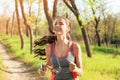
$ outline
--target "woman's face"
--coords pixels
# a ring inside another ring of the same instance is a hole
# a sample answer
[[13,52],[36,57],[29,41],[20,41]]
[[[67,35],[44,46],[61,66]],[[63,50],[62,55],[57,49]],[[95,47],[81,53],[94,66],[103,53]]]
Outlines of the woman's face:
[[66,20],[62,18],[57,18],[59,19],[56,19],[53,25],[53,32],[57,35],[61,35],[65,34],[69,32],[70,28],[68,25]]

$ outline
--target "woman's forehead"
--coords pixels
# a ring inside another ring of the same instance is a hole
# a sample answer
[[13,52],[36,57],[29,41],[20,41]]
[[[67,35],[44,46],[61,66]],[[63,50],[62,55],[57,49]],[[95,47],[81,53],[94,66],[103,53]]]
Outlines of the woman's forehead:
[[58,18],[54,21],[57,22],[66,22],[65,19],[61,18]]

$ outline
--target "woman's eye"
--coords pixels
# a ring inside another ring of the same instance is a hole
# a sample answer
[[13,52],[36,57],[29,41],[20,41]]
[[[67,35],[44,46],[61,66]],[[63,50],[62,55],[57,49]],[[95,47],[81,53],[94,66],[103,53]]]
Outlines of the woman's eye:
[[57,22],[53,25],[64,25],[64,23],[62,22],[58,22],[57,24]]
[[57,25],[57,23],[53,24],[56,25]]
[[58,24],[63,25],[65,25],[61,22]]

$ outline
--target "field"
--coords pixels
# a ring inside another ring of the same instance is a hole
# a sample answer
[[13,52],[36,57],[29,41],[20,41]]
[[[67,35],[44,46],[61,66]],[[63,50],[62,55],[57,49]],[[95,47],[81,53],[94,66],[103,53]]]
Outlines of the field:
[[[120,80],[120,51],[119,49],[115,49],[114,47],[107,48],[103,46],[101,47],[94,46],[90,47],[92,48],[92,56],[93,54],[92,58],[88,58],[86,54],[84,45],[82,44],[80,44],[82,49],[82,56],[83,68],[84,72],[83,76],[80,77],[80,80]],[[11,55],[16,56],[16,58],[23,61],[27,63],[33,67],[37,69],[39,66],[40,61],[39,58],[33,56],[35,56],[34,54],[30,54],[29,47],[29,38],[25,37],[25,48],[24,50],[20,50],[20,40],[18,36],[13,36],[12,38],[9,36],[5,36],[1,34],[0,35],[1,36],[3,37],[0,38],[0,42],[4,43],[6,46],[8,50],[11,54]],[[2,62],[0,58],[0,67]],[[0,73],[0,78],[1,78],[2,75]],[[1,79],[0,80],[2,80],[4,79]]]

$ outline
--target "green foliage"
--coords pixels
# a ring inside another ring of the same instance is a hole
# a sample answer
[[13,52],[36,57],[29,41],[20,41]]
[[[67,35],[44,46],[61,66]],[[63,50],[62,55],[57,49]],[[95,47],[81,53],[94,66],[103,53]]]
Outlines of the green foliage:
[[114,34],[112,40],[115,41],[120,41],[120,35],[119,37],[120,33],[120,27],[118,23],[116,27],[114,24],[115,29]]
[[[71,31],[71,36],[73,40],[82,41],[82,35],[81,30],[79,26],[80,25],[75,25],[76,24],[78,23],[75,23],[74,26],[72,26]],[[73,21],[72,20],[72,22],[73,22]]]
[[120,54],[120,51],[118,50],[116,51],[116,49],[112,48],[101,47],[97,47],[97,46],[93,48],[94,51],[101,52],[105,54],[105,53],[107,54],[109,54],[107,53],[112,54],[116,52],[119,54]]
[[79,14],[78,16],[78,19],[81,23],[82,19],[82,18]]
[[70,17],[72,15],[70,9],[64,4],[62,0],[59,0],[58,5],[59,6],[61,7],[57,7],[58,12],[56,13],[60,16],[65,15],[67,13]]

